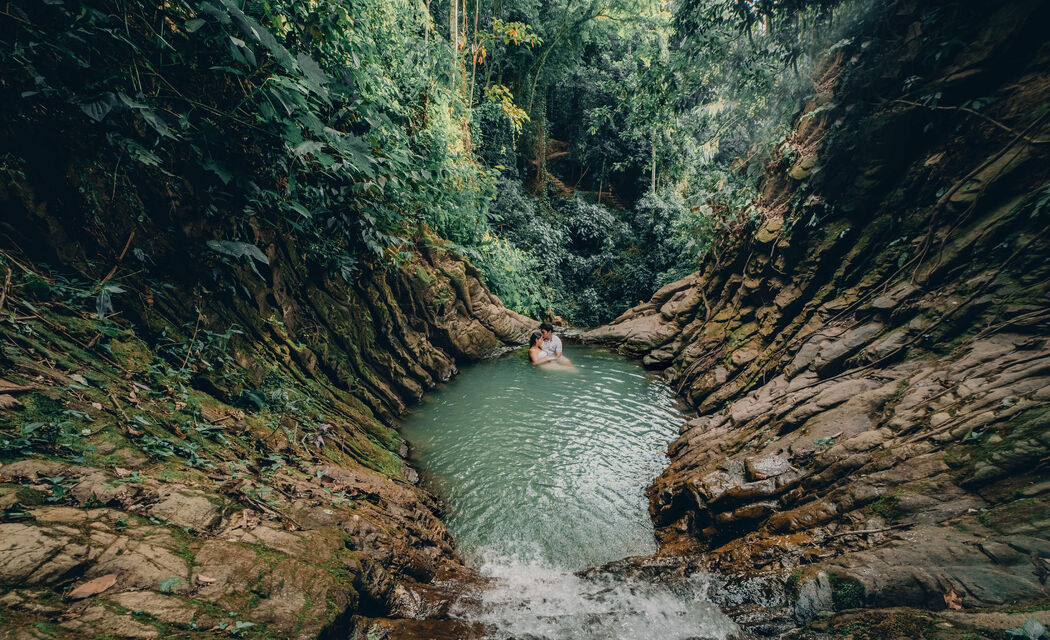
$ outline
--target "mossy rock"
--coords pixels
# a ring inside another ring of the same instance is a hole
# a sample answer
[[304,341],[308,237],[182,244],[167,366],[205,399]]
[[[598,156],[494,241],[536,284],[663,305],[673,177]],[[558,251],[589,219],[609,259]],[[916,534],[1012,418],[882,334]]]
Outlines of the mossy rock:
[[898,496],[894,495],[886,495],[872,503],[869,507],[872,513],[881,517],[888,524],[894,524],[900,521],[903,514],[899,506],[900,500]]
[[860,582],[850,577],[843,577],[832,573],[829,577],[831,588],[832,601],[836,610],[841,610],[859,608],[864,605],[866,594],[866,590]]
[[[865,611],[835,616],[819,623],[812,623],[812,627],[839,637],[852,638],[856,640],[894,640],[902,638],[957,638],[961,640],[966,635],[942,635],[935,633],[944,627],[937,627],[934,619],[927,613],[910,609],[892,609],[877,611]],[[970,636],[977,638],[981,636]]]
[[108,349],[118,364],[129,371],[136,372],[145,372],[148,368],[153,359],[153,354],[147,345],[137,337],[131,336],[125,336],[120,339],[113,339],[108,344]]

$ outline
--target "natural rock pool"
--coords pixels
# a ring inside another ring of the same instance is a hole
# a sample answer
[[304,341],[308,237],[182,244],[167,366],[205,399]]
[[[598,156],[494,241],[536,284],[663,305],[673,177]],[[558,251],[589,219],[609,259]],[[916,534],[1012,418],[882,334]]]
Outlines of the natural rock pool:
[[413,447],[413,461],[423,474],[423,483],[447,503],[446,523],[465,559],[494,581],[479,596],[481,604],[462,611],[462,617],[484,622],[505,633],[541,638],[723,638],[736,628],[706,597],[708,583],[703,577],[672,585],[626,580],[607,574],[585,578],[573,572],[630,556],[650,554],[657,551],[644,490],[666,464],[665,450],[684,418],[671,390],[660,379],[620,356],[595,347],[567,345],[564,354],[574,362],[572,368],[535,367],[520,353],[481,363],[463,371],[452,383],[427,398],[406,420],[401,431]]

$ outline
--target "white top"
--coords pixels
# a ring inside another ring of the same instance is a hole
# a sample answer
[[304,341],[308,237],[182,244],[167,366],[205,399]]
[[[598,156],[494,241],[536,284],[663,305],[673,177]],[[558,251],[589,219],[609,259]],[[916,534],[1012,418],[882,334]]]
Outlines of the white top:
[[562,354],[562,344],[560,340],[557,336],[552,334],[550,340],[541,340],[539,343],[539,347],[544,354],[550,356],[557,356]]

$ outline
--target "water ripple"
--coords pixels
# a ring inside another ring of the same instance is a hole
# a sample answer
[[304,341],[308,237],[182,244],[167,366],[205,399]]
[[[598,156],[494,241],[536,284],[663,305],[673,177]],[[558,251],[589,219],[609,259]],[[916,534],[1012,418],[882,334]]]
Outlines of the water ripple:
[[634,363],[602,350],[569,345],[565,354],[575,362],[573,370],[534,367],[518,354],[466,368],[459,377],[414,411],[406,421],[402,431],[414,448],[415,464],[421,468],[428,483],[449,504],[447,523],[465,557],[477,556],[480,550],[547,566],[578,570],[630,555],[652,553],[655,547],[643,489],[666,464],[663,452],[683,419],[669,387]]
[[402,429],[429,487],[450,506],[446,522],[463,555],[493,580],[454,617],[480,621],[498,630],[498,636],[560,640],[723,639],[738,630],[705,596],[710,585],[702,575],[676,585],[625,578],[580,577],[572,571],[656,550],[643,489],[666,464],[664,452],[683,418],[669,388],[634,364],[602,350],[569,346],[565,352],[576,364],[574,371],[535,368],[519,354],[469,368],[411,415]]

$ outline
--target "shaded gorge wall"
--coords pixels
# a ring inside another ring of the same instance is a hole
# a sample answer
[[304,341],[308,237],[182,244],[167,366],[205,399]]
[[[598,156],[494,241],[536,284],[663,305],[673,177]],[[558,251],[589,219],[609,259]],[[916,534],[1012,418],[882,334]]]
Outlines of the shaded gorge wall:
[[875,9],[866,30],[832,50],[819,66],[811,98],[797,118],[793,132],[773,154],[755,206],[763,220],[750,241],[713,250],[702,268],[584,338],[615,344],[665,375],[699,411],[670,447],[671,465],[651,486],[652,512],[664,555],[703,553],[707,567],[781,577],[795,620],[859,606],[984,607],[1045,599],[1048,508],[1046,399],[1050,385],[1050,276],[1048,227],[1050,56],[1038,25],[1048,17],[1046,3],[896,3]]

